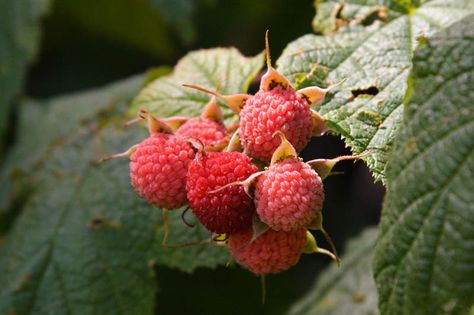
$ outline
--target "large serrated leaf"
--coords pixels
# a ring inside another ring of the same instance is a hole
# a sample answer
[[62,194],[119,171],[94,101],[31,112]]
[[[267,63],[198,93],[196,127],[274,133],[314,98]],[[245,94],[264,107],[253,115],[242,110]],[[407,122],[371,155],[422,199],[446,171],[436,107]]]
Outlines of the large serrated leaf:
[[[154,240],[156,216],[151,208],[136,198],[128,186],[125,162],[98,167],[91,164],[104,151],[94,143],[93,131],[85,130],[50,156],[36,182],[38,187],[23,210],[23,214],[7,238],[0,256],[0,314],[31,314],[150,314],[153,308],[155,288],[153,271],[147,264],[150,247]],[[121,142],[130,142],[124,136],[120,137],[109,129],[109,137],[102,140],[111,142],[110,136]]]
[[299,87],[311,85],[325,85],[346,79],[345,83],[317,109],[324,115],[331,129],[342,136],[355,153],[370,152],[366,160],[376,179],[384,179],[387,158],[400,125],[403,114],[403,101],[407,86],[407,78],[412,65],[412,53],[418,44],[418,40],[448,26],[474,11],[474,2],[469,0],[445,0],[422,1],[422,5],[416,5],[408,1],[361,1],[352,0],[348,1],[329,1],[318,6],[318,14],[315,19],[317,30],[331,35],[307,35],[289,44],[278,61],[278,69]]
[[[245,93],[252,79],[257,75],[263,64],[263,54],[248,58],[241,55],[239,51],[234,48],[216,48],[196,51],[188,54],[179,61],[171,75],[159,78],[145,87],[134,100],[132,109],[135,113],[139,108],[145,108],[156,114],[167,116],[179,115],[192,116],[199,115],[203,106],[209,101],[210,97],[202,92],[183,87],[182,84],[194,84],[210,90],[214,90],[219,87],[218,91],[223,94]],[[225,113],[231,113],[226,108]]]
[[24,75],[27,65],[33,58],[36,53],[40,33],[39,28],[40,19],[47,10],[50,0],[44,0],[36,1],[32,0],[18,0],[14,1],[1,1],[0,4],[0,97],[0,158],[2,154],[3,137],[7,127],[10,109],[12,100],[19,94],[24,79]]
[[380,295],[380,308],[383,314],[465,314],[474,301],[474,106],[474,15],[470,15],[449,28],[426,40],[427,44],[415,52],[412,76],[412,94],[407,104],[403,129],[388,165],[387,178],[388,188],[381,220],[381,236],[378,242],[374,261],[375,275]]
[[[227,262],[229,256],[225,248],[208,245],[177,249],[162,247],[163,229],[160,210],[148,205],[136,195],[130,184],[127,159],[115,160],[99,165],[95,162],[103,156],[122,151],[146,137],[146,129],[138,126],[124,130],[121,126],[129,102],[139,89],[142,79],[134,78],[99,90],[56,98],[41,104],[30,103],[25,106],[18,141],[3,171],[5,181],[20,185],[28,184],[30,188],[19,217],[0,248],[0,314],[153,314],[156,286],[153,270],[155,263],[190,272],[199,266],[212,267]],[[181,209],[169,213],[171,243],[187,243],[208,238],[210,234],[200,225],[190,229],[181,220]],[[36,112],[41,105],[40,116],[26,117]]]
[[377,293],[370,266],[377,237],[377,230],[373,228],[369,228],[358,237],[349,242],[342,258],[342,265],[340,269],[334,264],[325,271],[322,274],[316,281],[312,289],[299,301],[291,308],[289,314],[294,315],[308,315],[313,314],[326,315],[330,314],[373,315],[378,314],[377,307]]

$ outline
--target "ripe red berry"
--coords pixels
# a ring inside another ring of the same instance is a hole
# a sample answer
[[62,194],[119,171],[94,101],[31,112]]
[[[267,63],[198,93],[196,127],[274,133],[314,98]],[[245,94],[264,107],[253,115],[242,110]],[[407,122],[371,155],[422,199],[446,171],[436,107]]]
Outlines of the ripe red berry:
[[256,274],[260,274],[277,273],[288,269],[297,263],[304,249],[307,238],[305,229],[300,229],[290,232],[269,230],[260,236],[255,240],[249,244],[253,234],[252,228],[245,231],[230,235],[228,243],[231,253],[238,263]]
[[162,208],[173,209],[183,206],[186,202],[186,179],[188,167],[195,154],[191,146],[185,139],[166,133],[153,133],[136,146],[136,149],[130,158],[130,175],[132,185],[138,194],[150,203]]
[[223,125],[215,121],[208,118],[199,117],[190,119],[176,130],[176,135],[187,137],[192,137],[200,140],[204,145],[206,149],[217,147],[224,147],[228,141],[230,134]]
[[210,152],[203,154],[198,154],[194,160],[190,163],[187,180],[187,195],[190,206],[195,214],[203,225],[209,230],[216,233],[232,233],[248,229],[251,225],[251,221],[255,208],[253,201],[245,192],[242,186],[234,185],[215,192],[212,192],[230,183],[246,179],[250,175],[258,171],[257,167],[251,163],[249,158],[244,154],[237,152]]
[[261,90],[252,97],[247,100],[240,114],[240,136],[242,144],[248,154],[258,159],[265,161],[269,161],[273,153],[280,143],[280,140],[274,136],[275,132],[282,131],[293,146],[297,152],[301,151],[306,145],[312,133],[313,125],[311,110],[306,101],[291,87],[284,88],[280,86],[276,86],[270,90]]
[[258,179],[255,192],[255,201],[258,214],[261,220],[274,230],[292,231],[309,225],[319,212],[321,211],[324,199],[324,194],[322,180],[313,169],[298,158],[295,157],[286,159],[273,165],[262,174]]

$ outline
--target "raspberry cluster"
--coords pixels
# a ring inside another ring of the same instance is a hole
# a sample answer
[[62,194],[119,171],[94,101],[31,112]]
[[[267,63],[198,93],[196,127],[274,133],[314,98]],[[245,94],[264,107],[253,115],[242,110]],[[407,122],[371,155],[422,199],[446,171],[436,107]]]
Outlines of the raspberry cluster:
[[[259,91],[254,95],[241,94],[231,95],[221,95],[193,85],[185,85],[213,95],[200,117],[191,118],[175,117],[160,120],[144,110],[140,111],[138,120],[147,120],[150,136],[126,152],[111,157],[130,156],[130,170],[131,184],[139,195],[153,205],[170,210],[180,208],[187,203],[201,223],[214,235],[225,234],[229,249],[237,262],[255,274],[278,273],[296,264],[303,253],[317,252],[327,254],[337,260],[334,247],[332,253],[317,246],[314,238],[308,229],[320,230],[333,247],[322,225],[322,209],[324,198],[323,180],[339,160],[359,157],[343,157],[330,160],[316,160],[305,162],[297,155],[306,145],[310,137],[320,135],[325,131],[324,121],[311,107],[322,100],[329,89],[311,87],[296,91],[287,79],[271,66],[267,37],[266,45],[268,70],[261,80]],[[233,133],[224,124],[222,112],[217,102],[218,98],[230,107],[239,117],[238,129]]]

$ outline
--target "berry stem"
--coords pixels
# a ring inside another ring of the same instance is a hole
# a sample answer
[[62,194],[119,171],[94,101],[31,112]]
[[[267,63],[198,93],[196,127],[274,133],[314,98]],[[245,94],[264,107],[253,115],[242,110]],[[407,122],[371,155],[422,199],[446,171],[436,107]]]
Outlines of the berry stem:
[[[328,243],[330,246],[333,253],[336,258],[337,259],[335,259],[339,266],[340,262],[340,259],[339,259],[335,245],[332,240],[328,233],[326,231],[323,226],[323,216],[321,212],[316,216],[316,217],[310,224],[309,229],[320,230],[323,235],[325,239]],[[314,244],[312,248],[317,249],[318,247],[316,243]]]
[[261,299],[262,305],[264,305],[266,300],[266,278],[265,274],[261,274],[260,276],[261,284]]
[[204,239],[206,240],[202,240],[191,242],[179,244],[172,244],[174,245],[166,244],[161,244],[165,247],[168,248],[182,248],[194,246],[213,243],[212,242],[210,239]]
[[191,228],[194,228],[195,226],[195,225],[188,222],[187,221],[185,217],[186,213],[189,211],[190,207],[189,206],[182,212],[181,217],[182,220],[185,224],[186,225]]
[[207,239],[190,242],[186,243],[170,245],[166,244],[162,245],[168,248],[181,248],[195,246],[206,244],[222,245],[221,244],[221,243],[225,243],[227,240],[227,235],[223,234],[220,234],[216,235],[211,235],[211,237]]
[[266,30],[265,37],[265,46],[266,60],[266,64],[268,69],[273,69],[271,61],[271,58],[269,44],[269,30]]
[[162,241],[162,245],[164,246],[168,246],[167,244],[169,232],[169,228],[167,216],[167,212],[168,210],[166,208],[162,208],[162,218],[164,230],[164,236]]

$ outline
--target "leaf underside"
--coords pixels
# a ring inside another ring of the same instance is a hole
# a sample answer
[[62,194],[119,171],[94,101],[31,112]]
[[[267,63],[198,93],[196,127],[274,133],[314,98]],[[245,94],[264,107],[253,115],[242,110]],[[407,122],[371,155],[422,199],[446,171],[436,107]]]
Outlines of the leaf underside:
[[412,94],[407,102],[403,129],[388,165],[387,178],[388,188],[381,220],[381,234],[377,247],[374,262],[374,272],[380,295],[380,308],[383,314],[465,314],[474,302],[474,109],[474,15],[471,15],[425,41],[425,45],[415,52],[413,70],[410,78]]
[[290,315],[330,314],[373,315],[378,314],[377,307],[377,293],[370,266],[377,237],[377,230],[374,228],[368,228],[359,236],[349,242],[342,258],[341,269],[334,264],[322,272],[321,276],[316,280],[314,286],[303,298],[293,305],[289,312]]
[[22,86],[27,65],[31,62],[36,53],[40,35],[39,23],[41,18],[46,12],[49,6],[49,0],[42,0],[38,1],[30,0],[18,0],[14,1],[0,1],[0,85],[1,89],[0,98],[0,159],[3,152],[3,138],[9,124],[10,112],[14,98],[18,96]]

